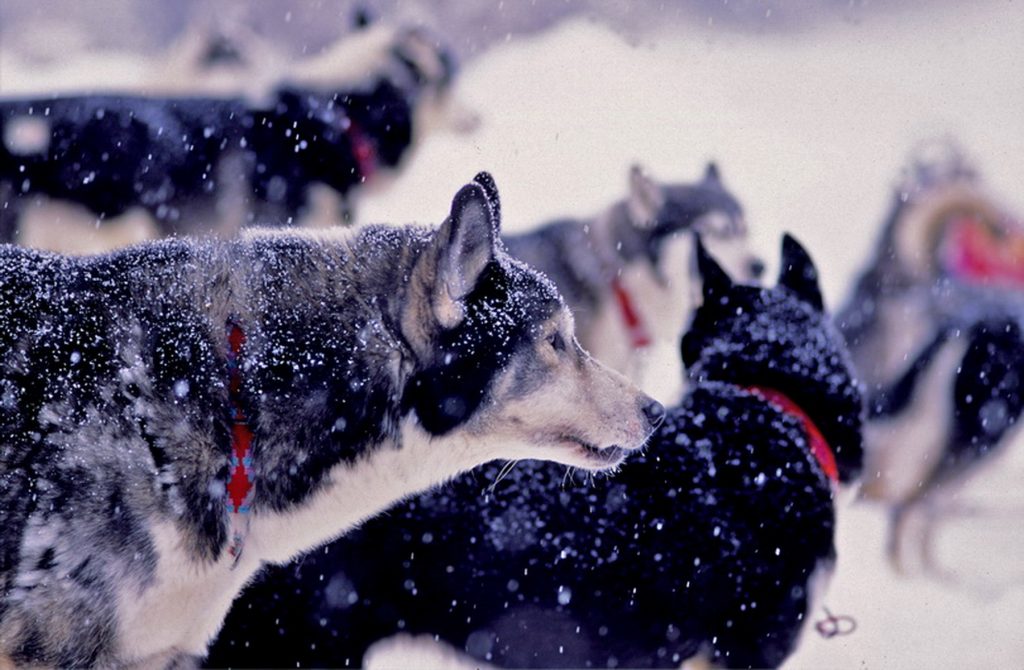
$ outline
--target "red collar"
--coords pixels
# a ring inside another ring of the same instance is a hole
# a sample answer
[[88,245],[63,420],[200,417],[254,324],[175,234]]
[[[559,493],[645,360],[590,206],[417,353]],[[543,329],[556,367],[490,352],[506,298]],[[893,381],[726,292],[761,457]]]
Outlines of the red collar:
[[227,356],[228,382],[228,394],[232,417],[231,472],[227,487],[227,508],[234,514],[249,513],[253,490],[253,483],[250,477],[251,459],[250,451],[253,436],[243,409],[241,394],[242,377],[240,363],[241,354],[246,340],[245,333],[236,322],[229,320],[226,326],[228,346]]
[[375,145],[371,138],[365,133],[357,123],[350,118],[346,131],[350,141],[353,154],[356,161],[360,177],[363,182],[369,181],[374,176],[379,163]]
[[774,389],[757,386],[749,386],[747,390],[761,397],[784,413],[790,415],[801,422],[806,433],[810,449],[827,477],[833,482],[838,482],[838,470],[834,455],[829,445],[821,432],[806,412],[790,398],[781,392]]
[[635,307],[631,296],[623,285],[619,277],[612,281],[611,287],[624,324],[630,339],[630,344],[633,349],[641,349],[650,346],[653,340],[649,332]]

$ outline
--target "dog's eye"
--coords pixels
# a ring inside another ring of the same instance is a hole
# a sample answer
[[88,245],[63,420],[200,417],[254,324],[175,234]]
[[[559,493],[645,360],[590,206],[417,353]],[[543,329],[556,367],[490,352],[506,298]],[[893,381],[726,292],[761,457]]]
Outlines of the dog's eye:
[[565,351],[565,340],[559,332],[555,332],[548,336],[547,341],[556,352],[561,352]]
[[695,225],[695,229],[702,235],[714,238],[728,238],[733,232],[733,222],[727,217],[712,214],[699,219]]

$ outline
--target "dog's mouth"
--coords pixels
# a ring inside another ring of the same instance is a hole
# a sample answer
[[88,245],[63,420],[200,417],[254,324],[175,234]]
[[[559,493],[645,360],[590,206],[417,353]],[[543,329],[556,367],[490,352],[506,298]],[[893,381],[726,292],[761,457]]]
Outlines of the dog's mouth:
[[599,447],[587,441],[575,436],[563,434],[558,437],[558,441],[574,446],[578,452],[583,455],[588,463],[592,463],[599,469],[615,468],[622,463],[631,450],[615,445],[604,447]]

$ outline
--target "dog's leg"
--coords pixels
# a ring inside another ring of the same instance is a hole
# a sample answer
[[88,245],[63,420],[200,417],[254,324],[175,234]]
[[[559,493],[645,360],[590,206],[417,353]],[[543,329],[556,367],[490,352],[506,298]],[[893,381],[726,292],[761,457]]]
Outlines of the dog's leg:
[[907,530],[907,522],[909,515],[910,507],[902,502],[893,506],[889,513],[889,523],[886,547],[886,555],[893,570],[899,574],[905,574],[906,567],[903,561],[903,554],[904,536]]
[[6,182],[0,182],[0,243],[15,243],[18,230],[18,221],[20,212],[17,199],[15,195],[13,185]]
[[935,555],[935,537],[942,513],[934,502],[930,500],[924,502],[923,511],[923,523],[919,546],[923,571],[929,576],[943,582],[954,583],[959,581],[953,572],[943,568]]

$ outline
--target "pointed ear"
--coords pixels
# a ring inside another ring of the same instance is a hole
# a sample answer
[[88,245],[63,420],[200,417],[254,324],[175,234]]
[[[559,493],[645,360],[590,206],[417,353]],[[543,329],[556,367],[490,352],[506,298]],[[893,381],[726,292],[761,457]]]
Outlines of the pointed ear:
[[783,238],[781,252],[781,266],[778,284],[789,288],[819,311],[823,311],[823,301],[818,282],[818,273],[809,255],[796,239],[786,233]]
[[501,219],[501,208],[499,194],[494,180],[490,172],[482,171],[475,176],[473,181],[478,184],[483,188],[495,219],[499,228]]
[[707,251],[698,234],[695,238],[695,250],[697,257],[697,265],[702,281],[702,289],[704,304],[711,305],[732,288],[733,283],[730,277],[710,255]]
[[352,12],[351,19],[351,27],[355,30],[362,30],[374,23],[375,17],[371,10],[364,5],[358,3]]
[[644,171],[639,165],[634,164],[630,169],[629,180],[629,194],[627,202],[629,214],[633,224],[640,228],[653,228],[656,223],[657,217],[662,204],[663,196],[659,187]]
[[498,224],[490,205],[484,188],[474,182],[460,189],[453,201],[450,215],[438,231],[435,240],[437,264],[433,294],[433,306],[436,318],[443,328],[452,328],[463,319],[463,300],[475,287],[487,265],[495,256],[498,233]]
[[705,172],[704,179],[704,183],[721,184],[720,173],[716,163],[714,161],[710,161],[707,165]]

